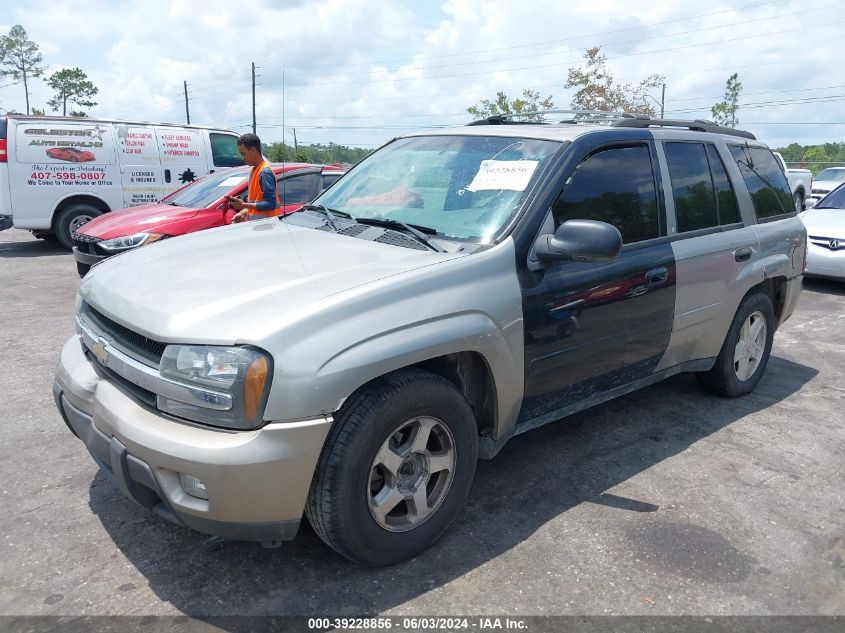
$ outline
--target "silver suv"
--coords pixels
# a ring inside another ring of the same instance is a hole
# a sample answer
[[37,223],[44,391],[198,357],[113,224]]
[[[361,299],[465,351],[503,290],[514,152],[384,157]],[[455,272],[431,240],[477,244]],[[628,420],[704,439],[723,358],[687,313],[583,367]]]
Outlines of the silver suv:
[[337,552],[364,565],[387,565],[413,556],[436,541],[463,507],[479,458],[492,458],[513,436],[681,372],[695,372],[703,387],[729,397],[752,392],[765,370],[776,329],[791,315],[799,295],[806,250],[806,232],[794,212],[788,182],[769,149],[750,134],[697,121],[662,121],[623,116],[610,123],[517,124],[502,117],[400,137],[365,159],[314,202],[292,216],[199,232],[121,255],[96,266],[80,285],[75,334],[62,349],[53,393],[64,420],[125,495],[173,522],[224,538],[256,541],[270,547],[295,537],[303,512],[322,539]]

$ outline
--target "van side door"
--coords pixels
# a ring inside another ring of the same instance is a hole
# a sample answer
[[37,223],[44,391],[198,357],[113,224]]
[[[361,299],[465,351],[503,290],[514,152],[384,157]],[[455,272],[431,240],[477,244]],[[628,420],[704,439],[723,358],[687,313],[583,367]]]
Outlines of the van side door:
[[536,274],[525,276],[522,283],[525,342],[525,392],[519,423],[565,414],[567,407],[653,373],[670,339],[675,296],[675,275],[672,249],[665,235],[665,222],[653,141],[623,141],[588,150],[560,184],[561,190],[552,209],[553,229],[570,218],[598,220],[617,226],[623,237],[621,255],[608,262],[562,262],[545,264]]
[[162,126],[156,126],[156,131],[161,159],[163,176],[162,189],[160,198],[175,190],[208,174],[208,168],[203,133],[202,129]]
[[161,158],[155,129],[152,125],[134,124],[116,124],[118,158],[121,168],[121,180],[123,191],[123,207],[130,207],[155,202],[162,197],[163,181]]

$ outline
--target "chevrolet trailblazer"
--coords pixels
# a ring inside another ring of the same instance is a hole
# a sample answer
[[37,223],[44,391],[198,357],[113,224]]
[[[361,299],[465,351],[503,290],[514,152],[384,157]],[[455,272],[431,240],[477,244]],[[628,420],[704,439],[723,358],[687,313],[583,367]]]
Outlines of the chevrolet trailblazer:
[[275,546],[294,537],[304,514],[327,545],[362,565],[387,565],[412,557],[437,540],[460,511],[470,490],[478,458],[491,458],[515,435],[681,372],[694,372],[704,388],[732,398],[752,392],[765,371],[776,329],[793,313],[802,283],[807,239],[784,174],[770,150],[750,133],[717,127],[707,122],[659,120],[579,113],[580,120],[556,124],[518,124],[501,117],[399,137],[361,162],[313,203],[287,217],[223,227],[153,244],[101,263],[83,281],[77,296],[76,333],[62,348],[53,395],[66,423],[126,496],[177,524],[218,536]]

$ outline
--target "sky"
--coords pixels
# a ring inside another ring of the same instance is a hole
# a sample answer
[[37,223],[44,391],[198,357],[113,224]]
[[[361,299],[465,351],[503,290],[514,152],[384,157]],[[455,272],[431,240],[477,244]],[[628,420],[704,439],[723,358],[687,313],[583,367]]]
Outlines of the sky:
[[[845,22],[841,0],[737,0],[700,3],[660,0],[644,3],[598,0],[588,2],[469,0],[305,0],[233,2],[229,0],[83,0],[51,4],[49,10],[32,1],[0,0],[0,36],[19,23],[40,47],[47,76],[64,68],[80,67],[100,90],[89,116],[136,121],[185,123],[185,84],[192,123],[248,132],[252,126],[251,63],[256,64],[256,129],[263,142],[335,143],[370,148],[419,129],[463,124],[471,120],[466,108],[503,90],[513,99],[528,87],[554,99],[557,108],[569,109],[573,91],[564,88],[568,69],[582,65],[585,48],[599,46],[617,83],[637,83],[652,73],[665,77],[665,117],[682,119],[711,118],[710,108],[724,97],[727,78],[737,72],[742,85],[738,125],[774,147],[845,141],[845,69],[838,46]],[[0,112],[25,109],[23,86],[0,77]],[[43,109],[53,94],[42,78],[31,82],[30,104]],[[662,99],[659,86],[649,92],[654,104]]]

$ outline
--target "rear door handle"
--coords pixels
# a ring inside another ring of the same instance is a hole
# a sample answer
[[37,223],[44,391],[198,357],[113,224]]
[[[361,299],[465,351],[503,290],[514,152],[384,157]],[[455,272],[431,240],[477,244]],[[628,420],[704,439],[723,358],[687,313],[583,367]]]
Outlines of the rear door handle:
[[655,286],[666,282],[668,278],[668,270],[665,266],[648,271],[645,275],[647,286]]
[[165,169],[164,172],[165,178],[165,182],[170,184],[171,180],[171,173],[170,169]]
[[736,262],[744,262],[750,260],[752,255],[752,251],[751,247],[742,247],[734,251]]

